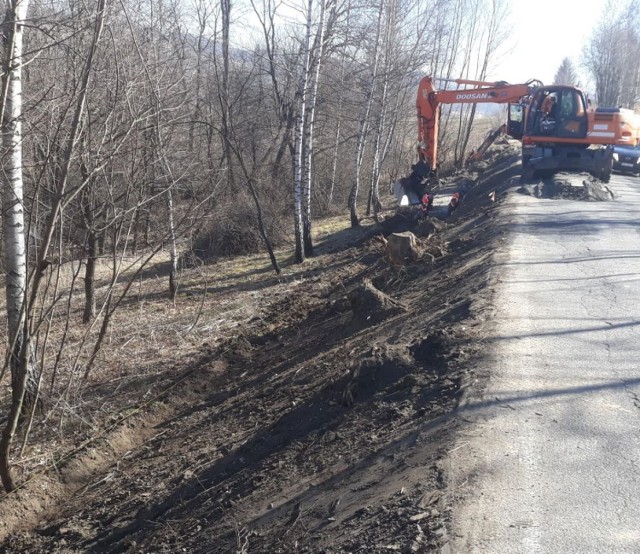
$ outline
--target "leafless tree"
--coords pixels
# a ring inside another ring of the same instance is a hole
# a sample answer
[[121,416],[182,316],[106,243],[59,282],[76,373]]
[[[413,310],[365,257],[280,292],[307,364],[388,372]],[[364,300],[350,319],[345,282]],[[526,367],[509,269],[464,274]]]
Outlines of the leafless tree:
[[370,53],[371,57],[371,64],[369,70],[366,74],[366,79],[363,85],[363,92],[364,100],[357,134],[354,161],[353,182],[349,198],[350,221],[353,228],[360,225],[357,209],[357,202],[360,186],[362,170],[366,144],[368,138],[370,125],[370,116],[378,83],[381,46],[380,42],[385,6],[385,0],[379,0],[377,7],[374,28],[372,49]]
[[2,97],[1,114],[3,147],[7,154],[4,166],[3,223],[4,242],[3,249],[6,278],[6,289],[8,332],[8,362],[11,369],[12,399],[8,420],[0,440],[0,477],[6,491],[14,490],[14,485],[9,463],[10,446],[17,428],[27,390],[31,401],[35,398],[37,383],[36,370],[32,360],[27,311],[27,263],[24,215],[24,200],[22,146],[22,76],[24,28],[28,7],[28,0],[12,0],[7,6],[3,30],[5,41],[3,56]]
[[305,260],[303,211],[303,203],[304,193],[303,186],[304,164],[304,143],[307,109],[309,90],[309,82],[311,78],[311,37],[313,17],[313,0],[307,0],[305,10],[305,33],[301,48],[300,67],[298,74],[298,89],[297,93],[298,103],[295,131],[294,183],[293,191],[294,203],[295,259],[298,264]]
[[217,80],[219,84],[218,89],[218,94],[221,110],[221,120],[224,157],[227,166],[228,182],[231,186],[235,185],[234,180],[233,167],[231,155],[231,148],[229,143],[230,129],[230,91],[229,87],[230,69],[230,56],[229,49],[232,0],[220,0],[221,13],[222,57],[222,69]]
[[[498,47],[503,43],[507,32],[503,23],[507,14],[508,6],[505,0],[491,0],[487,3],[483,0],[462,0],[464,4],[464,10],[462,44],[459,75],[466,79],[484,81],[487,77],[491,62]],[[450,132],[453,140],[454,165],[459,168],[463,165],[478,107],[475,103],[461,106],[452,106],[449,112],[457,115],[443,127],[443,134]]]
[[312,74],[311,78],[309,96],[304,117],[303,149],[304,153],[303,191],[303,242],[305,256],[311,256],[313,252],[311,207],[312,199],[313,168],[314,150],[314,128],[320,75],[325,49],[325,41],[327,37],[327,11],[331,19],[335,14],[333,0],[320,0],[320,13],[313,46],[310,53],[310,70]]
[[564,58],[557,70],[553,80],[553,84],[560,85],[576,86],[578,83],[578,78],[572,62],[569,58]]
[[[106,0],[98,0],[93,37],[78,86],[79,91],[75,105],[70,133],[66,140],[59,181],[57,185],[56,197],[46,223],[42,245],[37,253],[35,267],[30,280],[22,283],[22,299],[19,312],[21,331],[20,347],[16,361],[17,377],[12,386],[13,395],[11,408],[6,426],[0,441],[0,476],[7,492],[14,489],[8,458],[12,440],[18,425],[28,381],[33,380],[32,357],[32,342],[35,335],[36,323],[34,319],[36,303],[44,276],[51,263],[48,259],[49,251],[59,220],[64,201],[68,199],[68,181],[72,155],[76,147],[86,104],[87,88],[93,61],[103,29]],[[24,0],[12,0],[7,11],[8,50],[6,56],[5,74],[8,83],[5,89],[7,101],[6,117],[11,114],[12,123],[8,127],[2,140],[9,141],[10,155],[9,174],[14,192],[20,189],[18,174],[22,172],[22,143],[20,119],[22,115],[21,98],[21,66],[23,62],[23,23],[27,14],[28,2]],[[21,234],[24,241],[24,223],[15,234]],[[12,246],[16,259],[20,259],[19,250]],[[22,264],[26,275],[26,264]]]
[[609,1],[604,9],[599,22],[584,50],[585,65],[595,82],[597,102],[600,106],[633,108],[640,95],[640,70],[638,62],[640,54],[640,0],[629,0],[625,4]]

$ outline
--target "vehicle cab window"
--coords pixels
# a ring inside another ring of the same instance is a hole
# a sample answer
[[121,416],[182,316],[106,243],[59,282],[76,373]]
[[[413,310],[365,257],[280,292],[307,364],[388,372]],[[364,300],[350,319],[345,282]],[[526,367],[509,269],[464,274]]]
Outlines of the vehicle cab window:
[[520,104],[509,104],[509,119],[514,122],[518,122],[518,123],[522,122],[523,116],[523,106]]
[[585,110],[581,96],[575,90],[565,90],[563,92],[560,104],[560,117],[566,118],[579,117],[585,113]]

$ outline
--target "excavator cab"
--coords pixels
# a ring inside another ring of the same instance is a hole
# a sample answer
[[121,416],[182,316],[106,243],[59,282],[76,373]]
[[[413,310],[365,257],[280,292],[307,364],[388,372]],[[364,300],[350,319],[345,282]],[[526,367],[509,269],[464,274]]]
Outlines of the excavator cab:
[[[589,115],[585,95],[575,87],[559,86],[537,87],[531,95],[525,113],[522,141],[522,154],[523,176],[538,172],[564,170],[586,171],[605,182],[609,180],[613,159],[613,149],[606,145],[613,140],[606,138],[599,125],[594,125],[590,133]],[[603,148],[587,148],[593,144],[601,144]]]
[[573,139],[586,137],[588,126],[587,107],[583,93],[574,87],[556,86],[552,87],[542,87],[536,90],[531,99],[525,123],[525,135],[536,137],[548,137]]

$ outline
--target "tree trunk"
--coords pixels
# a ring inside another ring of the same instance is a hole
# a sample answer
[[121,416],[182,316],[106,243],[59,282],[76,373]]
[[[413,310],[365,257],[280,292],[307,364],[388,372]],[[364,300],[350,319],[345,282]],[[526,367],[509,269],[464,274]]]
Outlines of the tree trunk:
[[26,308],[27,260],[23,205],[22,151],[22,89],[21,82],[24,27],[23,22],[27,16],[28,0],[12,0],[7,9],[4,25],[4,72],[2,85],[5,102],[2,108],[2,140],[5,151],[4,172],[6,180],[3,197],[4,267],[6,274],[6,292],[9,347],[9,362],[11,371],[12,403],[7,424],[0,440],[0,477],[6,492],[14,489],[9,463],[9,453],[12,440],[18,426],[20,415],[27,412],[29,401],[35,400],[37,390],[30,390],[29,384],[38,382],[31,356],[26,351],[30,346],[25,314]]
[[[24,28],[19,22],[26,17],[28,0],[14,0],[7,12],[4,33],[10,39],[5,47],[5,76],[3,84],[6,96],[2,122],[2,139],[6,154],[3,168],[7,183],[4,187],[3,205],[4,259],[6,278],[6,293],[10,362],[13,388],[17,387],[22,380],[19,361],[24,344],[25,306],[27,275],[26,241],[24,219],[22,144],[22,74],[21,63]],[[25,369],[31,374],[26,381],[29,385],[37,382],[35,365],[28,364]],[[30,403],[35,397],[36,391],[30,386],[26,392],[25,409],[30,407]]]
[[305,118],[306,126],[306,136],[304,141],[306,148],[306,163],[304,181],[303,237],[305,256],[313,256],[311,205],[312,173],[313,151],[313,133],[315,118],[315,112],[320,74],[321,65],[324,51],[325,31],[325,20],[327,4],[327,0],[321,0],[321,6],[320,19],[316,36],[314,62],[315,64],[313,82],[309,100],[307,107],[308,114]]
[[[177,279],[178,261],[177,240],[175,224],[173,194],[173,188],[176,183],[168,156],[162,131],[163,124],[162,119],[162,107],[159,88],[160,76],[150,72],[150,66],[145,66],[146,75],[152,90],[152,97],[154,118],[153,133],[149,140],[152,146],[153,158],[149,164],[151,173],[151,181],[154,187],[159,178],[157,172],[157,163],[164,167],[164,174],[162,178],[165,187],[163,195],[167,212],[167,225],[170,253],[169,298],[174,301],[177,293]],[[157,59],[153,65],[154,70],[161,65],[160,53],[156,52]],[[161,25],[164,21],[162,13],[163,6],[160,2],[158,20]],[[151,27],[152,39],[155,28]]]
[[302,263],[305,258],[305,251],[303,241],[304,234],[303,217],[303,165],[305,161],[303,155],[304,149],[305,121],[310,58],[310,41],[313,0],[308,0],[305,38],[301,54],[302,65],[299,77],[298,92],[299,104],[295,134],[294,181],[294,213],[295,235],[295,263]]
[[96,263],[98,256],[98,242],[96,234],[92,229],[88,229],[88,237],[86,265],[84,281],[85,299],[85,303],[83,315],[83,323],[89,323],[95,314],[96,307],[95,292],[95,273]]
[[231,187],[235,187],[235,181],[232,162],[230,139],[230,113],[229,90],[229,41],[231,5],[231,0],[220,0],[222,23],[222,48],[223,66],[221,82],[221,87],[219,91],[219,95],[222,114],[222,131],[224,158],[227,164],[227,182]]
[[[12,402],[8,418],[7,424],[0,439],[0,478],[6,491],[10,492],[16,488],[14,484],[9,463],[9,455],[13,438],[17,429],[21,414],[23,415],[24,401],[28,384],[31,380],[29,376],[29,368],[32,358],[31,354],[21,355],[18,371],[19,378],[14,384],[12,381]],[[29,348],[29,340],[21,342],[24,349]]]
[[381,207],[379,196],[379,184],[382,161],[382,139],[384,128],[386,121],[388,80],[386,74],[385,75],[383,86],[381,105],[376,118],[376,126],[373,150],[373,160],[370,191],[367,208],[367,216],[371,215],[371,209],[376,217]]
[[384,0],[380,0],[380,2],[374,48],[374,55],[370,87],[367,93],[367,99],[365,111],[361,122],[357,140],[355,159],[355,177],[349,197],[350,221],[352,227],[356,227],[360,224],[357,212],[357,200],[360,184],[362,164],[367,137],[369,124],[369,118],[376,89],[378,72],[380,47],[380,37],[384,8]]
[[248,177],[248,185],[256,208],[256,212],[258,220],[259,231],[265,244],[273,268],[277,275],[280,275],[281,271],[270,240],[267,233],[264,223],[261,205],[254,186],[252,180]]
[[[339,119],[337,123],[333,157],[332,170],[331,180],[330,187],[327,200],[327,208],[330,209],[333,202],[334,191],[335,189],[338,160],[338,156],[341,133],[341,120]],[[339,113],[341,113],[342,103],[341,104],[342,98],[339,104]]]
[[176,236],[174,218],[174,210],[173,203],[172,186],[168,186],[165,196],[168,214],[168,219],[170,246],[170,260],[171,266],[169,278],[170,299],[174,300],[177,294],[178,253],[177,251]]
[[92,176],[84,160],[80,160],[80,170],[83,181],[87,183],[80,196],[81,200],[83,215],[83,222],[87,235],[87,246],[84,285],[85,295],[85,304],[83,314],[83,323],[89,323],[95,314],[96,305],[95,294],[95,275],[96,263],[98,256],[98,237],[95,229],[96,209],[94,198],[95,190],[95,180]]

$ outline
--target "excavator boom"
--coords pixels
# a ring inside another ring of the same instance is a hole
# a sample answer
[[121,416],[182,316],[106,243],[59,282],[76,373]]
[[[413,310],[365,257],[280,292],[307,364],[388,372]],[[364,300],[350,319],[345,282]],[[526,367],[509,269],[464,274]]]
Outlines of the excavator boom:
[[438,138],[440,109],[441,104],[449,104],[460,103],[467,104],[490,103],[514,103],[531,94],[539,82],[533,81],[523,84],[512,85],[502,82],[489,82],[458,79],[449,81],[464,85],[472,85],[478,87],[473,89],[447,90],[439,91],[435,89],[432,77],[424,77],[419,83],[417,99],[419,154],[420,160],[426,163],[433,172],[437,171]]

